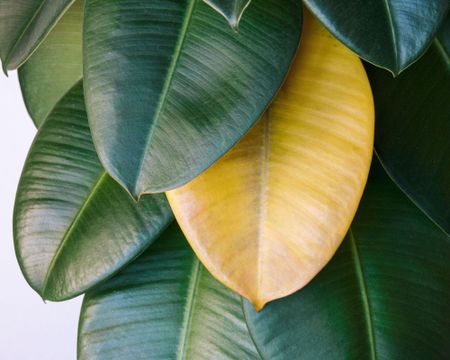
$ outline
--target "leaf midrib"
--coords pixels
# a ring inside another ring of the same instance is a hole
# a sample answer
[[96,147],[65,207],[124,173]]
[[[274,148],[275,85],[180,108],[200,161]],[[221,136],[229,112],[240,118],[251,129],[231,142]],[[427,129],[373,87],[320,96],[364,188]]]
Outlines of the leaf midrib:
[[[251,0],[244,0],[244,4],[245,3],[243,7],[236,18],[236,30],[238,26],[245,11],[250,4]],[[235,7],[236,7],[235,12],[236,13],[237,13],[238,5],[237,7],[238,1],[239,0],[236,0]]]
[[54,255],[51,261],[44,280],[42,290],[42,296],[45,300],[46,296],[50,277],[56,265],[57,260],[62,252],[64,247],[77,225],[84,211],[88,206],[97,192],[103,182],[109,175],[103,169],[95,182],[90,192],[75,215],[56,250]]
[[269,171],[270,139],[270,121],[269,112],[268,108],[263,116],[263,137],[260,158],[261,165],[259,189],[258,218],[258,227],[257,244],[258,248],[257,255],[257,300],[261,301],[260,294],[262,286],[263,277],[264,249],[264,224],[267,218],[267,205],[268,191],[267,186]]
[[139,195],[137,189],[142,176],[142,171],[147,151],[156,128],[157,121],[160,116],[166,102],[171,85],[178,65],[189,27],[197,0],[190,0],[186,12],[178,39],[174,51],[174,55],[170,64],[160,99],[159,99],[155,113],[150,123],[151,124],[145,141],[145,144],[137,170],[137,178],[134,191],[135,195]]
[[192,322],[194,305],[196,300],[196,295],[199,287],[200,275],[202,267],[199,260],[194,256],[194,263],[191,270],[190,283],[188,290],[187,298],[185,307],[185,311],[181,328],[180,343],[178,348],[177,359],[181,360],[185,359],[185,355]]
[[370,348],[370,356],[372,360],[377,360],[376,349],[376,341],[375,337],[372,312],[369,299],[367,287],[365,280],[364,273],[359,253],[353,233],[352,229],[350,228],[348,233],[354,267],[357,278],[360,291],[361,298],[363,305],[365,319],[367,330],[368,339]]
[[397,41],[394,25],[394,21],[392,16],[392,12],[390,8],[389,1],[390,0],[383,0],[387,14],[388,19],[391,30],[391,35],[393,43],[393,48],[395,59],[395,64],[396,70],[397,72],[400,66],[399,61],[399,57]]
[[442,43],[442,41],[438,38],[440,37],[436,37],[434,40],[435,45],[444,58],[444,60],[448,67],[450,67],[450,58],[446,48]]
[[[8,52],[8,54],[5,59],[3,66],[5,70],[8,68],[10,60],[16,49],[32,24],[41,11],[43,7],[47,0],[43,0],[34,13],[30,20],[26,23],[19,36],[15,41],[12,46]],[[76,1],[74,0],[69,1],[59,15],[47,28],[45,32],[41,36],[38,43],[31,50],[27,55],[26,58],[21,61],[21,64],[28,60],[37,48],[39,43],[49,34],[56,25],[61,18],[65,13],[68,8]]]
[[4,67],[7,68],[11,57],[21,40],[24,36],[28,29],[34,21],[36,17],[40,12],[44,5],[46,1],[47,0],[43,0],[40,4],[36,9],[31,18],[26,22],[24,27],[22,29],[20,34],[16,39],[10,48],[4,62]]
[[[404,195],[408,198],[417,209],[422,213],[440,230],[450,239],[450,233],[442,226],[434,220],[433,216],[418,203],[409,192],[409,191],[404,188],[391,173],[388,168],[384,163],[384,161],[381,156],[374,145],[374,154],[378,159],[382,167],[390,179],[395,185],[399,189],[401,190]],[[437,47],[437,51],[441,53],[447,65],[450,67],[450,58],[446,48],[442,43],[438,36],[434,40],[434,45]]]
[[413,197],[403,186],[401,186],[385,165],[383,159],[378,153],[374,146],[374,153],[381,165],[383,169],[389,178],[398,189],[410,200],[413,205],[433,223],[447,238],[450,242],[450,234],[438,223],[434,219]]
[[254,334],[253,334],[250,326],[249,325],[248,315],[247,314],[244,303],[244,297],[240,295],[238,295],[240,298],[240,302],[243,315],[244,319],[244,322],[250,338],[255,348],[256,352],[261,360],[265,360],[265,358],[262,353],[262,351],[259,347],[258,343],[255,340]]
[[69,90],[64,91],[62,95],[55,101],[53,105],[42,117],[42,119],[39,125],[36,123],[35,119],[32,118],[33,122],[38,129],[44,124],[47,119],[53,112],[56,107],[63,98],[75,87],[81,82],[83,81],[83,76],[81,76],[67,89]]

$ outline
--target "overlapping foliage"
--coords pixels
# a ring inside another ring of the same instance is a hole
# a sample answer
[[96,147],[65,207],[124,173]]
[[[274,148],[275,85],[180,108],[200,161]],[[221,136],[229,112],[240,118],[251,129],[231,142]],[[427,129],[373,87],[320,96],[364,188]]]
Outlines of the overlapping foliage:
[[18,68],[23,97],[38,131],[24,167],[17,195],[14,216],[15,247],[20,266],[29,284],[45,299],[64,300],[87,291],[81,312],[78,353],[79,359],[228,359],[445,358],[450,350],[450,221],[450,59],[450,19],[445,20],[450,5],[447,0],[316,1],[284,0],[139,0],[13,1],[0,2],[0,55],[4,70]]

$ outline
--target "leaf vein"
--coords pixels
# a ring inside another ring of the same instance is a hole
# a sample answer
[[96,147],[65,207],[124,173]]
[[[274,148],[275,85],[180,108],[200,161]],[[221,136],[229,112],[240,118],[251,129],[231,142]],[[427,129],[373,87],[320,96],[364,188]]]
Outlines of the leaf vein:
[[373,321],[372,316],[372,312],[369,299],[368,294],[367,286],[364,278],[364,274],[361,261],[356,243],[352,229],[350,229],[349,232],[349,240],[350,238],[352,256],[360,290],[361,297],[363,304],[365,318],[366,322],[368,338],[370,347],[370,355],[373,360],[377,359],[376,350],[376,341],[375,337]]
[[199,285],[201,266],[200,261],[195,257],[193,267],[191,273],[191,286],[189,287],[187,300],[185,308],[186,312],[183,321],[180,339],[181,342],[177,358],[179,360],[185,359],[186,349],[193,316],[193,310],[196,296]]

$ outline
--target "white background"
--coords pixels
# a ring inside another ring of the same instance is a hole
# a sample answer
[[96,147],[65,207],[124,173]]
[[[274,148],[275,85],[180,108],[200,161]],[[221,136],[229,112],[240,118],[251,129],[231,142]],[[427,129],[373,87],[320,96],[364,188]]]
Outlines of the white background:
[[23,103],[16,72],[9,72],[9,79],[0,72],[0,257],[0,360],[76,360],[76,339],[79,310],[81,303],[81,298],[62,303],[44,303],[39,296],[28,286],[21,273],[14,254],[12,227],[12,216],[15,193],[23,164],[36,131]]

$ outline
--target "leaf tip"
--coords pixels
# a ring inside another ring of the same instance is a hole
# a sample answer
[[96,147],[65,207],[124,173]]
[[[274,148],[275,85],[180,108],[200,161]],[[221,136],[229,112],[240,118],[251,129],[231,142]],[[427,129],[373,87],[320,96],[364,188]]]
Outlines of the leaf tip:
[[142,200],[140,199],[147,193],[141,192],[139,193],[133,193],[131,194],[133,199],[136,203],[138,203]]
[[249,299],[253,306],[256,312],[260,312],[265,306],[267,303],[267,301],[263,299],[257,298],[253,298],[255,299]]
[[8,75],[8,69],[5,63],[3,61],[2,64],[2,68],[3,72],[6,77],[10,77]]
[[234,14],[225,15],[225,14],[223,15],[232,29],[233,31],[238,32],[239,28],[239,26],[242,14],[243,13],[239,14],[232,13]]
[[233,31],[238,32],[239,28],[239,19],[235,17],[231,17],[233,18],[227,18],[227,20]]
[[231,11],[228,9],[224,8],[221,4],[214,0],[204,0],[204,2],[224,17],[234,32],[238,32],[239,26],[240,21],[244,12],[249,5],[252,0],[247,0],[244,4],[236,8]]
[[44,304],[47,304],[47,300],[48,300],[42,292],[38,292],[39,295],[41,299]]

